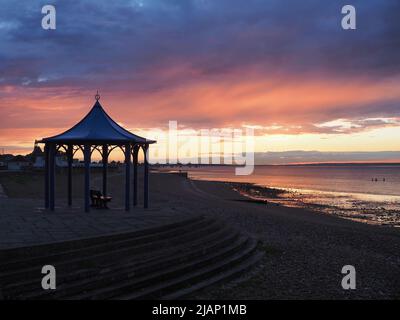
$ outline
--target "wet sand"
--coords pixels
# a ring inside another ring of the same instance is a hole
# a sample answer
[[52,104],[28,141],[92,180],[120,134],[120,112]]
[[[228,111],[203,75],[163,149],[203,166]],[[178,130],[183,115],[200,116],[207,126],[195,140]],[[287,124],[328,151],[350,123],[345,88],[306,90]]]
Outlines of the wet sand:
[[326,195],[322,192],[305,192],[301,190],[291,190],[271,188],[257,185],[252,183],[244,183],[230,182],[231,188],[246,197],[248,202],[255,202],[264,203],[268,202],[291,207],[303,208],[320,213],[323,213],[370,224],[379,225],[387,225],[400,228],[400,207],[396,205],[389,206],[386,208],[380,203],[364,201],[351,199],[347,196],[342,196],[339,194],[333,199],[332,194]]

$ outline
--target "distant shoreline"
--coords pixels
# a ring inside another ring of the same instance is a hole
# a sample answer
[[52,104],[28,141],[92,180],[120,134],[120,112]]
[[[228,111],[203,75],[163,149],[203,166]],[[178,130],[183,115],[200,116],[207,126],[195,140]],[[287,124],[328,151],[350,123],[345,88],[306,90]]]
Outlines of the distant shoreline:
[[[346,163],[317,163],[297,164],[288,164],[276,165],[279,166],[400,166],[400,163],[361,163],[353,162],[350,162]],[[255,165],[258,166],[265,166],[265,165]],[[266,166],[270,166],[271,165],[267,165]]]
[[[277,167],[281,166],[288,167],[303,167],[308,166],[306,167],[319,166],[339,166],[337,167],[346,166],[365,166],[363,167],[372,166],[400,166],[400,162],[391,163],[385,162],[378,162],[374,163],[368,162],[356,163],[358,162],[335,163],[331,163],[323,162],[321,163],[307,163],[301,164],[303,163],[295,164],[255,164],[254,167]],[[191,163],[193,164],[154,164],[151,166],[155,168],[162,167],[219,167],[231,167],[233,168],[240,167],[240,165],[232,164],[197,164]]]

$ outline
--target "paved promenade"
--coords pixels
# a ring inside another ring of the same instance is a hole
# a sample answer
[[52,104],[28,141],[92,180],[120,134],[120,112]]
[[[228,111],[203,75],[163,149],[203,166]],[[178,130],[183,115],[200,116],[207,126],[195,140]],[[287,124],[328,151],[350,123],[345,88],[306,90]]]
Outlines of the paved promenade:
[[89,213],[84,213],[82,208],[74,207],[70,209],[66,208],[56,208],[55,212],[44,211],[41,207],[42,201],[27,199],[20,199],[0,198],[0,249],[46,243],[50,242],[90,237],[121,232],[125,232],[154,227],[158,225],[169,223],[182,219],[187,218],[188,214],[182,214],[179,209],[162,209],[156,207],[145,210],[139,207],[132,209],[129,213],[121,209],[99,210],[93,210]]
[[[43,186],[38,184],[42,181],[42,177],[20,178],[23,184],[17,187],[29,196],[23,199],[14,194],[8,198],[4,192],[0,192],[0,249],[47,243],[57,241],[69,240],[92,237],[114,233],[134,231],[157,226],[188,218],[194,214],[191,205],[198,199],[198,195],[194,194],[190,197],[181,197],[187,188],[188,181],[178,176],[165,174],[157,175],[150,174],[151,181],[150,208],[145,210],[142,206],[142,193],[139,189],[139,205],[127,212],[123,209],[124,195],[122,190],[124,175],[120,173],[115,173],[109,175],[109,188],[113,196],[110,210],[98,209],[92,209],[90,213],[85,213],[83,209],[83,198],[74,198],[72,207],[68,208],[62,189],[56,200],[56,210],[52,212],[44,210],[43,197],[41,191]],[[83,194],[81,189],[81,176],[75,176],[74,194]],[[101,177],[93,175],[91,183],[96,187],[100,185]],[[139,176],[139,187],[143,184]],[[64,187],[61,180],[60,187]],[[9,184],[15,183],[12,179]],[[63,178],[59,175],[58,180]]]

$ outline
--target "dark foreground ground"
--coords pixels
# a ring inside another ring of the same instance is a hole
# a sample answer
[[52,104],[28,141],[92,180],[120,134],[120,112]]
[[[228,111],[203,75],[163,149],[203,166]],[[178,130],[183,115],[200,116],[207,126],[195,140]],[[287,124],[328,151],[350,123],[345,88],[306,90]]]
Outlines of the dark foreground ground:
[[[236,227],[245,233],[260,240],[260,249],[267,253],[260,266],[240,279],[199,292],[191,298],[206,299],[400,299],[400,230],[392,227],[372,226],[296,208],[288,208],[271,204],[261,204],[238,201],[242,198],[225,183],[198,181],[191,181],[179,176],[168,174],[152,173],[150,182],[152,210],[170,214],[189,215],[205,215],[219,218]],[[6,228],[8,216],[18,214],[31,215],[32,203],[41,205],[42,189],[40,176],[9,176],[0,174],[0,181],[10,198],[6,199],[0,198],[0,220],[2,228]],[[341,285],[342,276],[341,271],[344,265],[353,265],[356,269],[356,290],[344,291]],[[110,182],[110,189],[115,197],[114,206],[122,206],[123,175],[116,172]],[[61,182],[58,192],[59,197],[66,196]],[[78,195],[82,184],[78,175],[78,183],[75,190]],[[96,175],[92,183],[98,183]],[[81,203],[81,198],[77,197],[76,202]],[[98,212],[99,217],[104,213]],[[30,224],[23,227],[28,229]],[[38,219],[43,216],[37,214]]]

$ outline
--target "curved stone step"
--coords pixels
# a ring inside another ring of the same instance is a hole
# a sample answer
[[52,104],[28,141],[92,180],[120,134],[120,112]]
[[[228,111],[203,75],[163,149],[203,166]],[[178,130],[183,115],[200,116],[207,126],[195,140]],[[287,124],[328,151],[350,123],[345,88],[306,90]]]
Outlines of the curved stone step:
[[40,289],[38,295],[37,291],[22,295],[25,298],[49,298],[53,299],[75,294],[82,292],[82,287],[86,290],[95,289],[111,285],[117,281],[122,281],[133,276],[137,277],[146,273],[153,272],[172,265],[178,261],[181,263],[228,245],[231,242],[239,235],[228,228],[222,228],[216,232],[209,234],[205,237],[197,240],[189,244],[182,244],[172,252],[162,252],[164,255],[147,256],[147,259],[142,260],[140,257],[135,257],[129,262],[122,265],[111,268],[101,273],[82,274],[79,278],[72,281],[65,281],[57,286],[57,291],[51,292],[46,292]]
[[247,271],[261,261],[265,254],[262,252],[254,252],[250,257],[237,265],[236,266],[218,274],[210,278],[208,278],[195,284],[191,284],[189,287],[181,289],[176,290],[171,293],[164,295],[159,298],[162,300],[174,300],[181,299],[197,291],[199,291],[225,281],[227,281]]
[[[216,220],[202,220],[201,222],[188,225],[185,230],[179,227],[179,233],[168,238],[162,238],[156,241],[148,243],[136,245],[135,238],[128,242],[123,243],[127,246],[116,250],[107,251],[100,246],[97,247],[98,253],[91,255],[87,255],[84,249],[76,251],[76,257],[57,262],[50,259],[43,261],[44,264],[50,264],[56,267],[58,275],[58,279],[62,282],[63,277],[63,273],[68,272],[69,275],[75,270],[83,270],[88,263],[92,266],[100,267],[104,267],[108,265],[112,265],[116,261],[122,263],[130,259],[131,256],[143,253],[155,252],[162,249],[170,247],[189,240],[193,237],[199,237],[219,230],[221,226]],[[0,280],[6,288],[8,284],[13,283],[8,288],[17,287],[23,284],[20,279],[30,279],[30,282],[40,282],[42,265],[38,265],[30,268],[20,270],[16,270],[10,273],[6,273],[0,274]]]
[[[62,243],[59,250],[56,252],[48,254],[38,255],[14,261],[6,260],[0,260],[3,261],[7,261],[7,263],[0,263],[0,272],[5,273],[9,270],[15,270],[26,266],[41,265],[46,264],[46,261],[53,261],[53,263],[75,255],[86,255],[99,250],[103,251],[109,249],[114,249],[126,245],[133,242],[137,244],[154,242],[158,239],[163,239],[180,232],[190,232],[191,227],[195,229],[198,224],[206,225],[208,221],[202,217],[197,219],[191,220],[178,226],[168,228],[165,226],[159,231],[155,231],[152,229],[147,229],[146,232],[141,231],[139,237],[134,233],[128,233],[121,235],[107,237],[103,237],[97,241],[96,238],[82,239],[82,243],[77,242],[75,248],[64,251]],[[36,249],[34,245],[31,250],[35,251]],[[86,246],[85,242],[90,242],[90,244]]]
[[[0,274],[4,298],[21,299],[170,299],[180,298],[211,285],[230,278],[246,270],[259,261],[261,254],[256,251],[257,244],[255,240],[244,237],[226,225],[213,219],[201,217],[190,219],[164,226],[130,233],[100,237],[98,242],[95,238],[83,239],[81,243],[77,240],[59,244],[60,250],[56,250],[57,245],[51,245],[49,254],[45,254],[45,247],[33,248],[29,257],[25,259],[18,258],[3,265],[3,270],[9,271]],[[41,289],[41,271],[42,263],[55,265],[57,272],[57,291],[45,291]],[[27,267],[26,263],[36,263],[36,265]],[[28,247],[25,252],[31,252]],[[22,249],[17,249],[20,255]],[[16,266],[16,270],[9,269]]]
[[126,279],[122,282],[113,284],[112,286],[105,287],[99,290],[85,292],[85,293],[68,298],[81,300],[82,299],[99,299],[101,300],[113,298],[117,296],[122,296],[130,292],[138,294],[167,280],[178,278],[183,274],[187,275],[197,269],[208,265],[212,265],[216,261],[221,263],[228,257],[238,252],[240,249],[248,244],[248,238],[240,237],[233,243],[213,252],[208,253],[190,261],[186,262],[166,268],[154,273],[148,273],[143,276],[137,277],[133,273],[131,278]]
[[0,249],[0,268],[3,264],[1,262],[7,261],[8,262],[16,262],[20,261],[23,262],[33,257],[47,256],[51,254],[55,254],[61,251],[66,251],[75,249],[78,247],[86,247],[97,244],[126,239],[137,238],[151,234],[160,233],[196,222],[200,220],[204,220],[204,216],[197,216],[182,220],[181,220],[168,224],[160,225],[155,227],[147,228],[131,232],[124,232],[112,233],[105,235],[94,237],[85,238],[41,244],[28,247],[21,247],[5,249]]
[[117,295],[112,298],[116,299],[123,300],[148,299],[158,299],[177,289],[194,284],[209,277],[213,277],[225,270],[228,270],[246,260],[246,258],[251,257],[255,251],[257,246],[257,241],[251,239],[247,239],[246,246],[240,250],[229,256],[216,262],[208,264],[200,268],[197,268],[191,272],[187,273],[175,278],[155,284],[154,286],[148,287],[141,291],[123,295]]

